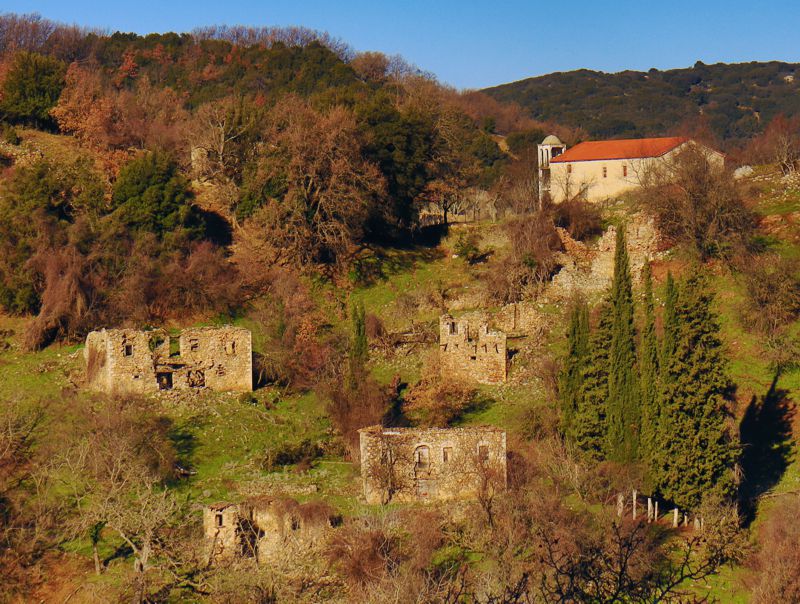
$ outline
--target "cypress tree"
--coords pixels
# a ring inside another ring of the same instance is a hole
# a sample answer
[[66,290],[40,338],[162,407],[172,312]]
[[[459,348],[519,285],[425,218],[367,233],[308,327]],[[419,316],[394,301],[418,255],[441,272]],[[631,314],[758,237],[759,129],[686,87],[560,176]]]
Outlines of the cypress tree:
[[657,481],[661,494],[682,508],[695,509],[706,496],[721,497],[731,496],[734,492],[733,467],[738,456],[739,446],[726,421],[728,416],[727,397],[730,382],[727,375],[717,319],[711,308],[713,296],[703,278],[696,274],[689,278],[677,297],[675,308],[675,343],[670,356],[665,358],[662,373],[664,377],[661,404],[661,416],[660,447],[657,462]]
[[565,437],[574,440],[574,420],[579,404],[579,399],[582,393],[583,375],[589,348],[589,331],[588,306],[584,300],[576,300],[571,307],[569,325],[567,335],[567,349],[559,379],[559,394],[561,406],[561,429]]
[[612,335],[612,316],[610,303],[604,302],[600,309],[598,324],[589,337],[588,353],[583,370],[582,384],[574,419],[573,430],[575,443],[588,457],[598,460],[603,459],[606,445],[606,409],[608,393],[609,342]]
[[650,464],[655,453],[659,421],[658,394],[659,349],[655,326],[655,315],[650,262],[646,262],[643,271],[643,311],[644,315],[642,341],[639,361],[641,384],[641,457]]
[[349,359],[350,381],[349,387],[354,390],[363,376],[365,367],[368,357],[368,342],[366,332],[365,309],[363,303],[360,302],[353,305],[352,312],[352,329],[353,329]]
[[677,330],[676,307],[678,300],[678,291],[672,273],[668,272],[666,281],[665,296],[665,303],[663,315],[663,338],[661,350],[661,363],[662,367],[667,364],[667,360],[674,354],[677,336]]
[[607,417],[608,433],[608,453],[610,458],[619,461],[633,461],[636,457],[638,448],[639,428],[639,390],[636,361],[635,329],[632,284],[624,228],[620,227],[617,231],[614,272],[610,298],[612,317],[612,336],[610,340]]

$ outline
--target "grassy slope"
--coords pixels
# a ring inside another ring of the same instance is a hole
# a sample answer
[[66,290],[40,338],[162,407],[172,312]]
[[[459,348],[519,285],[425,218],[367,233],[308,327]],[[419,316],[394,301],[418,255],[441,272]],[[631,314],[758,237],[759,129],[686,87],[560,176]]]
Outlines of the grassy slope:
[[[291,470],[266,473],[260,465],[267,450],[304,439],[330,445],[330,423],[325,416],[324,403],[313,394],[283,396],[278,390],[268,389],[256,393],[255,403],[245,403],[230,395],[208,394],[195,400],[165,404],[164,413],[174,421],[174,437],[185,462],[198,473],[177,487],[194,505],[259,492],[286,492],[302,499],[320,497],[331,501],[345,513],[359,513],[367,509],[358,503],[359,483],[356,469],[341,459],[333,449],[306,474]],[[446,291],[449,305],[455,302],[468,311],[474,293],[482,288],[481,278],[486,266],[469,267],[462,259],[451,256],[456,237],[463,229],[479,228],[486,245],[498,251],[506,244],[493,226],[457,226],[439,247],[405,251],[387,251],[381,261],[383,276],[372,285],[353,290],[350,301],[363,300],[368,312],[380,316],[389,330],[405,330],[413,322],[435,325],[440,310],[435,301],[439,292]],[[52,346],[39,353],[23,353],[17,346],[0,354],[0,400],[50,400],[49,415],[54,422],[66,409],[60,406],[60,393],[82,369],[78,346]],[[751,397],[765,394],[773,377],[758,339],[744,330],[739,319],[743,290],[729,275],[718,275],[714,281],[724,338],[731,356],[731,375],[737,383],[741,414]],[[481,388],[490,404],[464,418],[466,422],[495,424],[517,432],[525,410],[546,400],[535,378],[519,379],[519,368],[514,368],[509,385]],[[756,209],[776,224],[774,247],[787,256],[800,256],[800,188],[788,187],[765,176],[759,185],[765,191]],[[374,352],[371,364],[375,376],[386,383],[396,374],[410,384],[418,379],[424,356],[432,347],[421,347],[404,354],[385,356]],[[739,586],[739,569],[725,571],[711,583],[712,592],[725,602],[744,601],[746,596]],[[554,316],[544,349],[556,354],[563,345],[563,324],[558,308],[547,309]],[[800,488],[800,464],[792,462],[775,487],[777,493]],[[800,373],[782,376],[779,385],[791,401],[800,400]],[[16,343],[25,325],[23,320],[0,317],[0,329],[14,329]],[[330,286],[318,285],[320,300],[331,299]],[[344,322],[331,311],[331,321],[344,328]],[[531,344],[522,340],[521,348]]]

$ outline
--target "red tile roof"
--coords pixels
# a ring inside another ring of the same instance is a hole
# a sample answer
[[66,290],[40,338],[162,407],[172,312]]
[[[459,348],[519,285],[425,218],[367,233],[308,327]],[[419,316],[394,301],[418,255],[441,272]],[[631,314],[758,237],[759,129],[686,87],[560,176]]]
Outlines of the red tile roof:
[[552,159],[550,163],[557,163],[600,160],[625,159],[635,159],[661,156],[689,140],[685,137],[665,137],[661,138],[649,138],[583,142],[576,145],[557,157]]

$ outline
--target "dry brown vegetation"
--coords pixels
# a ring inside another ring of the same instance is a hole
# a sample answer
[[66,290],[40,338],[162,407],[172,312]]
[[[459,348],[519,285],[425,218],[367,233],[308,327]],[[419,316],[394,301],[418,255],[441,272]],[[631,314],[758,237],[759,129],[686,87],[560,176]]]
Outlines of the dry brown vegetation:
[[750,563],[754,575],[750,579],[754,603],[761,604],[776,602],[791,602],[800,600],[800,554],[796,545],[800,542],[800,529],[794,519],[800,511],[800,497],[796,494],[788,494],[780,499],[769,512],[768,518],[759,531],[759,541],[761,545],[751,558]]
[[654,218],[662,236],[674,243],[684,244],[703,260],[718,257],[730,259],[750,248],[757,223],[756,218],[744,202],[730,170],[716,164],[698,147],[690,146],[668,161],[641,175],[643,188],[639,198],[645,208]]

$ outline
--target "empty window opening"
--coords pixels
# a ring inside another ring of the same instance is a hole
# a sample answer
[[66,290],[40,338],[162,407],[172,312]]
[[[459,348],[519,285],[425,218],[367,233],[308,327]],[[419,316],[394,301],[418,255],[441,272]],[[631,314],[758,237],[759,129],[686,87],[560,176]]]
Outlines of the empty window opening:
[[292,517],[291,522],[291,528],[294,532],[295,531],[299,530],[300,526],[300,522],[298,518],[294,517]]
[[220,512],[215,515],[215,523],[216,527],[222,527],[223,525],[223,516]]
[[429,465],[429,447],[424,445],[416,448],[414,455],[414,459],[416,467],[424,468]]
[[180,356],[180,341],[176,338],[170,338],[169,345],[170,357],[175,357]]
[[476,361],[477,359],[477,357],[475,356],[470,356],[470,360],[472,361]]
[[605,166],[603,166],[602,170],[602,174],[603,178],[606,178],[607,176],[607,167]]
[[450,330],[449,330],[451,335],[456,335],[458,332],[458,327],[456,323],[451,321],[450,326]]
[[478,450],[478,456],[480,461],[483,462],[487,461],[489,457],[489,449],[488,445],[479,445]]
[[627,177],[628,171],[627,165],[623,165],[622,168],[623,173],[623,177]]
[[134,380],[136,380],[140,379],[140,375],[138,374],[134,374],[133,377]]
[[217,368],[217,375],[220,376],[225,376],[226,374],[226,370],[224,366],[220,365],[218,365]]
[[191,352],[197,352],[199,349],[199,340],[195,339],[190,339],[189,342],[189,347]]
[[127,356],[132,356],[133,352],[133,348],[132,344],[124,344],[124,356],[129,357]]
[[173,376],[171,372],[161,372],[157,373],[156,377],[159,390],[168,390],[172,389],[173,385]]
[[452,447],[443,447],[442,454],[442,458],[444,463],[447,463],[451,461],[453,452],[452,451]]
[[226,342],[225,347],[226,353],[229,355],[234,355],[236,350],[236,342],[234,341],[228,341],[230,342]]
[[567,167],[567,173],[570,174],[572,173],[572,168],[571,164],[568,164]]

